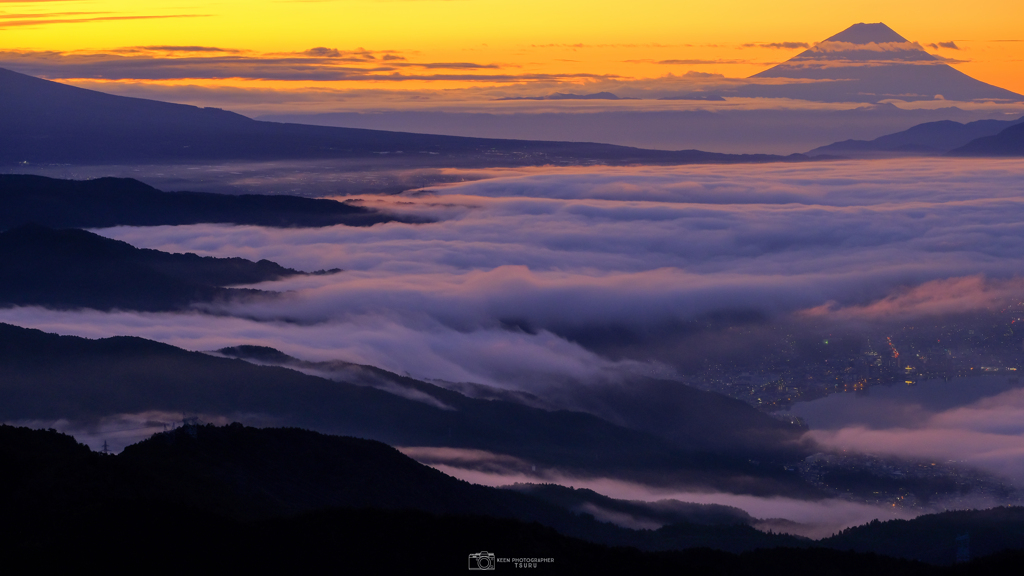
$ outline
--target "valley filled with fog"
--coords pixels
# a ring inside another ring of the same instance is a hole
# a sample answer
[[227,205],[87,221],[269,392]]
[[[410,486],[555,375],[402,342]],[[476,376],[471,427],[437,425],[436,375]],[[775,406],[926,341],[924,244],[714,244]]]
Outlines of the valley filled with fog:
[[[804,435],[818,453],[847,450],[883,458],[954,460],[981,475],[973,484],[1006,488],[972,495],[978,506],[1016,500],[1015,490],[1024,480],[1024,436],[1017,417],[1024,406],[1015,375],[1021,366],[1022,338],[1015,327],[1023,314],[1024,166],[1013,160],[904,159],[866,162],[660,167],[529,168],[473,172],[471,179],[396,194],[344,198],[405,219],[367,227],[275,228],[208,224],[94,229],[95,233],[143,248],[270,261],[303,271],[342,269],[337,273],[297,276],[250,286],[282,295],[200,303],[180,312],[65,310],[25,306],[0,309],[0,322],[89,339],[131,334],[199,352],[243,345],[267,346],[310,364],[301,370],[342,380],[348,377],[325,366],[334,361],[371,366],[477,397],[502,394],[537,407],[585,411],[620,425],[670,437],[672,416],[653,416],[664,397],[644,391],[647,382],[674,382],[725,394],[781,418],[804,415],[811,428]],[[906,517],[951,505],[947,494],[909,506],[848,494],[817,501],[693,490],[693,486],[649,485],[619,478],[578,478],[553,469],[502,467],[500,453],[426,452],[408,446],[408,454],[454,475],[487,484],[542,480],[590,487],[609,496],[647,500],[674,498],[736,505],[761,518],[776,517],[822,526],[814,534],[880,517]],[[924,396],[929,377],[968,387],[984,369],[1002,388],[943,405],[873,393],[878,386],[915,384]],[[124,444],[152,433],[154,416],[110,413],[88,422],[39,422],[96,442],[120,429]],[[802,407],[869,390],[873,414],[899,413],[898,422],[849,419],[824,426]],[[391,391],[437,405],[428,392]],[[202,413],[205,420],[218,422],[228,414]]]

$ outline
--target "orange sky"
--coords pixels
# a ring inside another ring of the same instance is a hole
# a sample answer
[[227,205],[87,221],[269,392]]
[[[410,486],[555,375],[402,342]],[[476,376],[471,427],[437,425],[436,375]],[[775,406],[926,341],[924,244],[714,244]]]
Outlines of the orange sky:
[[[594,0],[263,0],[177,1],[69,0],[22,2],[0,1],[0,50],[20,57],[68,58],[81,64],[97,51],[136,61],[118,77],[119,82],[244,88],[248,90],[327,91],[333,94],[357,90],[418,93],[449,89],[508,88],[511,94],[545,94],[554,91],[602,89],[612,83],[645,81],[690,73],[720,74],[730,78],[743,78],[801,52],[800,44],[813,44],[857,22],[884,22],[907,38],[925,45],[954,42],[957,48],[926,48],[956,62],[956,68],[981,80],[1024,94],[1024,31],[1024,4],[1018,0],[981,0],[965,10],[962,2],[949,0],[909,1],[858,1],[841,8],[820,1],[788,0],[769,4],[760,1]],[[310,63],[286,61],[316,46],[340,50],[328,67],[354,71],[350,75],[326,74],[321,61],[319,75],[307,73]],[[154,57],[183,59],[173,75],[141,71],[137,61]],[[210,57],[220,58],[224,65],[190,76],[191,62]],[[123,51],[137,47],[203,47],[204,51],[163,50]],[[108,68],[80,69],[82,79],[107,74]],[[274,70],[255,69],[259,61],[273,62]],[[240,58],[247,73],[238,73]]]

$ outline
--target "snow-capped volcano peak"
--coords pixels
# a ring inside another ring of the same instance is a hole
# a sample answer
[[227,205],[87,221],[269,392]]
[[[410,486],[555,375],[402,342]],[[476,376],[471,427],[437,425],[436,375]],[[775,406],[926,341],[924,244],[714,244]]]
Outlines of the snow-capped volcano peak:
[[883,23],[859,23],[853,25],[839,33],[825,40],[827,42],[841,42],[853,44],[861,44],[904,43],[908,41],[889,27]]
[[741,96],[783,97],[803,100],[833,102],[882,102],[888,100],[930,100],[938,98],[957,101],[989,100],[1010,101],[1024,100],[1021,95],[976,80],[949,66],[950,60],[929,53],[919,43],[909,41],[883,23],[857,23],[784,62],[751,77],[756,83],[738,91]]

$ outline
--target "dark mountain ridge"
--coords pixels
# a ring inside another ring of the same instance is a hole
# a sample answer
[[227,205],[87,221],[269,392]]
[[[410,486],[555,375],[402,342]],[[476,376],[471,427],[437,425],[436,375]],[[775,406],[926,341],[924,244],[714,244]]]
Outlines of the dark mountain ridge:
[[395,159],[395,166],[438,166],[459,167],[604,164],[666,164],[806,161],[804,156],[742,155],[719,154],[695,150],[661,151],[591,143],[557,142],[472,138],[279,123],[258,121],[227,111],[104,94],[0,69],[0,164],[45,163],[100,164],[153,162],[178,163],[236,160],[258,161],[303,159],[378,158],[383,154]]
[[[0,549],[8,566],[51,566],[68,557],[80,568],[104,542],[117,542],[122,552],[102,561],[107,568],[121,560],[126,566],[176,550],[166,567],[183,558],[203,561],[205,565],[304,566],[314,567],[328,559],[372,570],[380,565],[379,555],[396,554],[462,570],[468,553],[490,551],[501,557],[554,558],[554,565],[537,567],[569,573],[596,573],[649,567],[674,573],[743,574],[783,571],[813,574],[1009,574],[1018,569],[1020,542],[1008,541],[1001,553],[949,569],[869,553],[828,549],[850,545],[846,542],[828,542],[852,534],[873,534],[853,546],[874,551],[930,540],[934,555],[954,555],[958,543],[935,532],[934,517],[943,519],[953,535],[964,529],[1004,533],[1000,542],[1014,536],[1021,527],[1021,509],[954,512],[905,521],[866,524],[819,543],[755,531],[745,525],[680,523],[657,530],[627,530],[522,493],[465,483],[423,466],[378,442],[327,436],[299,429],[254,429],[235,424],[223,427],[189,424],[132,446],[117,456],[95,453],[59,432],[0,426],[0,458],[6,469],[0,480],[0,500],[6,520],[0,530]],[[739,556],[709,549],[748,551]],[[989,546],[980,546],[974,556],[988,554]]]
[[337,225],[367,226],[390,221],[408,221],[344,202],[282,195],[234,195],[186,192],[163,192],[136,180],[124,178],[103,178],[81,181],[56,179],[30,175],[0,175],[0,230],[31,223],[58,228],[99,228],[117,226],[148,226],[217,223],[279,227],[319,227]]
[[820,147],[806,153],[811,156],[830,155],[856,158],[863,157],[886,157],[910,155],[941,155],[963,146],[978,138],[995,135],[1009,127],[1024,122],[1024,117],[1016,120],[1005,121],[995,120],[982,120],[966,123],[961,123],[949,120],[923,123],[903,131],[878,137],[872,140],[847,140]]
[[44,306],[54,308],[126,309],[148,311],[178,310],[199,302],[221,301],[234,298],[270,296],[274,293],[250,289],[226,288],[231,285],[250,284],[304,274],[267,260],[254,262],[240,258],[201,257],[195,254],[172,254],[150,249],[138,249],[127,243],[110,239],[82,230],[55,230],[41,226],[26,225],[0,233],[0,306]]
[[[758,411],[744,402],[670,381],[637,377],[625,385],[603,386],[591,383],[586,390],[587,401],[577,398],[570,403],[575,409],[588,412],[609,421],[662,438],[685,450],[698,445],[704,450],[727,453],[739,451],[754,459],[790,460],[803,458],[808,447],[800,441],[805,429],[780,421]],[[339,361],[311,362],[291,357],[273,348],[253,346],[240,346],[218,350],[218,354],[267,364],[288,367],[336,380],[375,387],[394,393],[440,398],[440,391],[454,389],[462,395],[480,399],[509,401],[556,411],[560,405],[522,392],[503,390],[485,386],[449,385],[445,388],[389,372],[378,368]]]
[[98,455],[63,434],[0,425],[0,457],[11,470],[0,482],[1,499],[9,516],[67,515],[71,511],[102,503],[161,502],[203,511],[234,520],[258,520],[333,509],[417,510],[434,514],[478,515],[540,523],[566,534],[605,544],[636,546],[653,551],[705,546],[738,552],[765,546],[803,545],[805,541],[795,537],[762,533],[738,521],[702,526],[680,524],[667,531],[637,531],[602,522],[520,492],[482,486],[455,479],[417,462],[384,443],[355,438],[331,436],[294,428],[249,428],[236,423],[225,427],[189,424],[128,447],[119,456]]
[[965,546],[971,558],[985,557],[1004,550],[1024,548],[1024,507],[1012,506],[980,510],[958,510],[920,516],[911,520],[873,521],[867,524],[846,529],[840,533],[820,541],[822,545],[837,549],[857,551],[866,551],[941,565],[950,565],[957,561],[957,539],[967,535]]
[[0,421],[65,419],[73,426],[94,427],[103,419],[125,414],[190,412],[209,418],[224,418],[294,425],[327,433],[375,439],[392,445],[412,447],[446,447],[479,450],[512,457],[503,471],[516,474],[535,468],[567,474],[616,477],[657,484],[667,482],[762,494],[786,494],[798,497],[819,497],[819,493],[780,465],[752,465],[748,460],[757,447],[733,446],[729,451],[696,441],[685,449],[653,435],[615,425],[589,414],[564,410],[549,411],[505,401],[476,399],[418,382],[419,399],[367,386],[329,380],[280,367],[265,366],[193,352],[139,338],[124,337],[90,340],[0,324]]
[[1015,124],[994,135],[979,138],[951,151],[950,156],[980,156],[1003,157],[1015,157],[1024,156],[1024,124]]

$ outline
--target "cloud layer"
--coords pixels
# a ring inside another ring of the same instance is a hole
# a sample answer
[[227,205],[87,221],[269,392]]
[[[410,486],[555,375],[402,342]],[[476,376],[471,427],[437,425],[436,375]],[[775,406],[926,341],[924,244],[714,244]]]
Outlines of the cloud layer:
[[[364,198],[364,204],[438,219],[436,224],[288,230],[214,226],[107,229],[101,233],[143,247],[270,260],[301,269],[343,268],[344,274],[296,279],[260,286],[290,292],[277,302],[238,304],[206,310],[218,316],[61,313],[30,309],[2,311],[0,321],[92,336],[132,333],[199,350],[245,343],[267,344],[308,360],[335,358],[380,366],[419,377],[523,387],[567,378],[585,380],[619,370],[671,374],[673,357],[684,351],[683,329],[709,314],[742,313],[768,319],[813,313],[819,322],[908,312],[932,313],[973,302],[982,308],[1015,294],[1024,270],[1024,204],[1020,164],[1012,161],[917,161],[799,165],[510,171],[491,174],[499,177],[398,196]],[[663,347],[657,355],[610,353],[601,344],[620,336]]]
[[[992,377],[987,380],[976,379],[924,384],[920,395],[908,394],[906,390],[880,391],[881,398],[848,396],[832,399],[828,406],[796,406],[794,412],[805,415],[814,423],[808,435],[824,447],[922,460],[958,462],[990,472],[1017,483],[1024,481],[1024,390],[999,378]],[[982,397],[970,401],[970,395]],[[953,405],[942,406],[944,400]]]
[[[477,174],[489,178],[389,196],[363,196],[365,205],[436,220],[422,225],[391,223],[366,228],[276,229],[208,225],[100,230],[102,234],[145,248],[270,260],[304,270],[343,268],[342,274],[298,278],[259,285],[285,293],[277,301],[209,306],[184,314],[0,309],[0,321],[61,333],[97,337],[129,333],[199,351],[243,344],[272,346],[304,360],[347,360],[439,382],[472,382],[535,393],[556,404],[576,406],[587,391],[627,383],[637,374],[685,380],[685,358],[750,354],[758,338],[770,338],[772,329],[787,331],[861,323],[890,323],[949,314],[984,313],[1024,296],[1024,166],[1015,161],[946,159],[773,165],[504,170]],[[851,421],[810,433],[823,446],[913,457],[953,459],[998,473],[1024,477],[1024,391],[997,392],[944,407],[888,403],[898,425]],[[553,478],[621,497],[667,498],[738,505],[760,517],[782,516],[814,525],[817,535],[881,515],[879,508],[834,502],[810,504],[778,500],[662,493],[598,479]],[[527,469],[508,476],[509,463],[498,457],[472,469],[449,453],[438,468],[485,484],[544,478]],[[103,431],[122,429],[127,440],[159,418],[112,418]]]
[[[785,519],[795,523],[783,526],[780,530],[813,538],[826,537],[848,527],[862,524],[875,519],[910,519],[918,514],[907,510],[847,501],[842,499],[800,500],[783,497],[765,497],[715,492],[697,492],[650,486],[609,478],[568,476],[553,470],[536,469],[512,457],[482,451],[412,447],[401,447],[403,453],[454,477],[478,484],[498,487],[521,483],[553,483],[592,490],[615,499],[648,502],[671,500],[701,504],[716,504],[736,507],[759,519]],[[603,520],[635,528],[658,528],[660,524],[644,525],[629,517],[605,515]],[[772,526],[777,532],[780,526]]]

